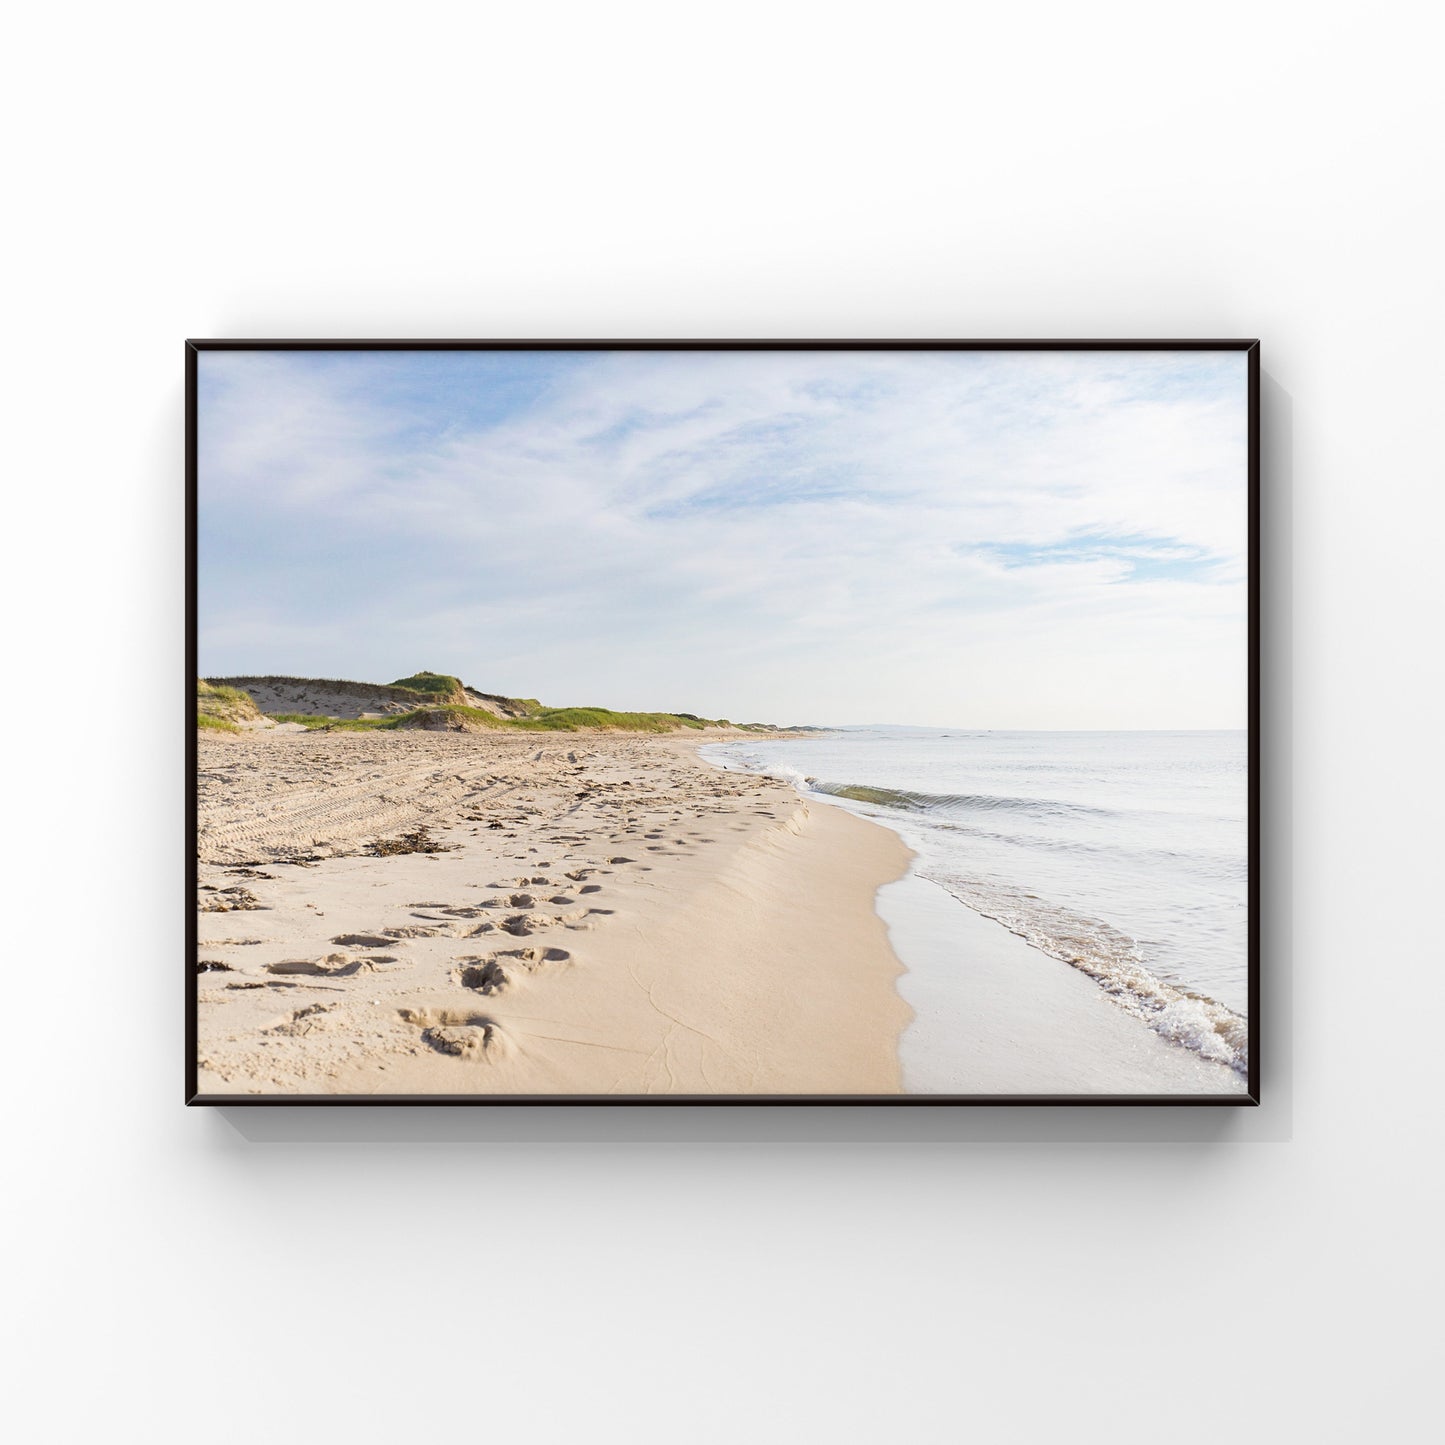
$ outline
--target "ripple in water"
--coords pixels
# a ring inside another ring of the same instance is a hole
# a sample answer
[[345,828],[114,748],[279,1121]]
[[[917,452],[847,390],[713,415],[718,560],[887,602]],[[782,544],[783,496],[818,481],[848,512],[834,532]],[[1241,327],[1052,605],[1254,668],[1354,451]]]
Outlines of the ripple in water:
[[893,826],[920,855],[917,870],[973,909],[1094,980],[1114,1002],[1174,1043],[1247,1073],[1247,777],[1244,733],[959,733],[948,729],[847,729],[819,738],[721,745],[706,750],[717,762],[783,777],[802,790]]

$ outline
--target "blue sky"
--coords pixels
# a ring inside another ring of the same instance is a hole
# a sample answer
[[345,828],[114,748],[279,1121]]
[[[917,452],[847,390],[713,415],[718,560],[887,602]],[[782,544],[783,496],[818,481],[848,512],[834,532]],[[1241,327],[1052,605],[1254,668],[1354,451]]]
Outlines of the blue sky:
[[881,353],[767,352],[297,353],[203,352],[200,358],[200,666],[209,675],[268,672],[388,680],[424,668],[455,673],[477,688],[564,703],[679,709],[748,720],[1040,727],[1237,727],[1245,718],[1246,388],[1240,353]]

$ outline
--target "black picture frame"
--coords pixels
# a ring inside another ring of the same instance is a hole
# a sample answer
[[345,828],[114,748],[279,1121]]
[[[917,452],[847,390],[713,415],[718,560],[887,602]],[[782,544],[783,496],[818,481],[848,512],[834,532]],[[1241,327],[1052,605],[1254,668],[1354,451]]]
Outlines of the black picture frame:
[[[455,340],[450,339],[186,339],[185,348],[186,821],[185,1086],[186,1106],[326,1107],[385,1106],[429,1107],[598,1106],[860,1106],[879,1107],[1021,1106],[1252,1107],[1260,1103],[1261,780],[1260,657],[1261,535],[1260,343],[1258,339],[610,339]],[[195,724],[195,679],[199,675],[197,567],[198,515],[198,357],[202,351],[510,351],[1238,351],[1247,355],[1247,655],[1248,1071],[1246,1092],[1215,1095],[1006,1094],[1002,1095],[897,1094],[668,1095],[404,1095],[200,1094],[198,1087],[198,1005],[195,966],[198,942],[197,813],[197,730]]]

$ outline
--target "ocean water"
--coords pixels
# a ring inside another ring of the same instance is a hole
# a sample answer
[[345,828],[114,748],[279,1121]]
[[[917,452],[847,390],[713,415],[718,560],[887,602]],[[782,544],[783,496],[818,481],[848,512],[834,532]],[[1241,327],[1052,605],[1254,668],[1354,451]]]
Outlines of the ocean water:
[[704,754],[717,765],[785,778],[805,794],[892,826],[919,855],[913,870],[943,887],[962,904],[996,921],[1041,951],[1089,976],[1116,1004],[1180,1047],[1247,1072],[1247,758],[1244,732],[973,732],[961,729],[856,728],[810,738],[711,745]]

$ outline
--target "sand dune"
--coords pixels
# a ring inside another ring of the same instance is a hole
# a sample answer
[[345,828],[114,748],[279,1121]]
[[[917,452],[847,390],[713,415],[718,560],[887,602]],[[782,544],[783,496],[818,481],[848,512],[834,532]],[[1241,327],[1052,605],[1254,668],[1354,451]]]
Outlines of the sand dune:
[[239,676],[211,680],[248,694],[262,714],[304,714],[347,719],[403,714],[429,702],[453,701],[501,716],[518,716],[520,709],[511,705],[512,700],[483,694],[459,686],[454,697],[430,697],[402,687],[339,680],[295,678],[276,676]]
[[904,872],[908,852],[893,834],[832,808],[810,808],[781,783],[716,771],[697,760],[695,737],[501,737],[414,733],[265,734],[199,742],[199,1046],[202,1094],[885,1093],[900,1088],[896,1041],[910,1014],[894,987],[899,969],[872,903],[878,886]]

